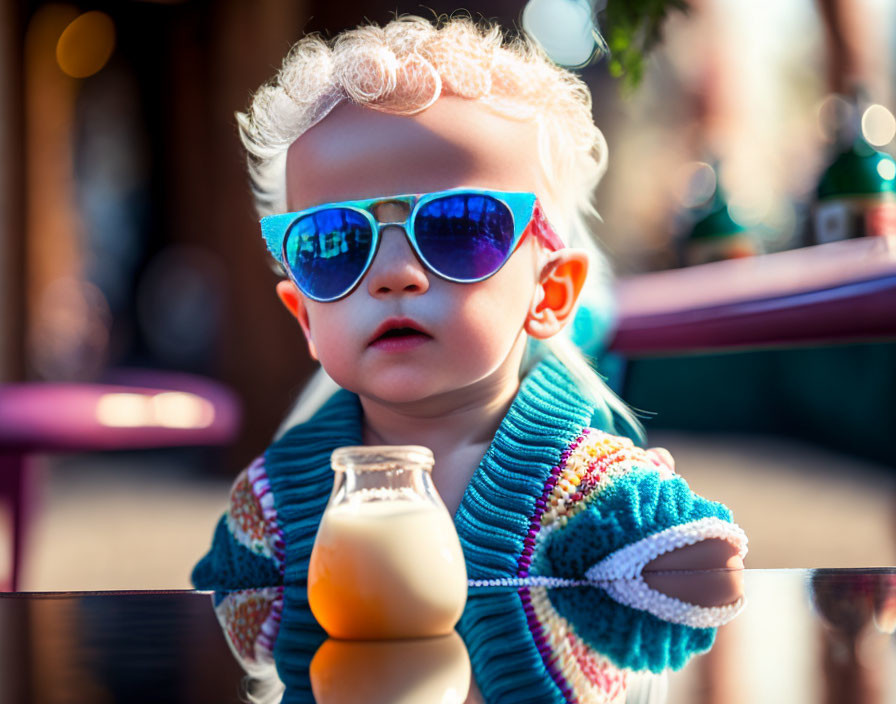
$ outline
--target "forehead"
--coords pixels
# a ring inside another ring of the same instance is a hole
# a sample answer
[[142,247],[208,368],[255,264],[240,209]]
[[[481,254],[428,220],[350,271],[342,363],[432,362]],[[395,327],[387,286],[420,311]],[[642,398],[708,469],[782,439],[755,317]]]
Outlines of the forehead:
[[306,132],[290,146],[287,157],[288,208],[293,211],[328,202],[410,193],[427,192],[465,186],[474,186],[498,190],[536,192],[538,176],[537,128],[534,123],[515,121],[496,114],[480,103],[453,96],[443,96],[424,112],[409,116],[388,114],[347,102],[340,104],[326,118]]

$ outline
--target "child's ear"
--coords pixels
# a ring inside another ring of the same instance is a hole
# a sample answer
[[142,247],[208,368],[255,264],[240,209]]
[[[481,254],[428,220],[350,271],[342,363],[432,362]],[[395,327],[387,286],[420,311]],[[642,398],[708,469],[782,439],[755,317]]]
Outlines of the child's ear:
[[560,250],[550,253],[536,284],[536,291],[524,327],[525,331],[531,336],[537,339],[547,339],[559,332],[570,318],[587,276],[589,262],[587,253],[583,250],[565,248]]
[[276,290],[277,294],[283,304],[287,309],[297,320],[305,336],[308,346],[310,356],[315,360],[318,360],[317,352],[312,339],[307,311],[300,293],[295,285],[290,280],[283,280],[277,283]]

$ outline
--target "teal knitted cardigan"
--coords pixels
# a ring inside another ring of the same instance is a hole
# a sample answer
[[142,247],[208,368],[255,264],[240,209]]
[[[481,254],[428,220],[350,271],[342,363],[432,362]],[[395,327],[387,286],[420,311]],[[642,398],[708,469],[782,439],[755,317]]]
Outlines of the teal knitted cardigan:
[[[465,557],[470,585],[468,602],[458,628],[468,646],[476,679],[487,701],[559,702],[585,700],[596,687],[608,695],[625,684],[625,672],[679,668],[694,654],[710,648],[716,627],[737,610],[699,609],[646,590],[639,573],[646,559],[705,537],[725,537],[745,549],[746,540],[723,505],[699,497],[656,456],[591,426],[597,420],[594,407],[579,393],[569,372],[554,357],[547,357],[526,378],[466,490],[454,519]],[[231,511],[219,521],[210,552],[195,566],[192,577],[195,587],[216,591],[218,605],[235,591],[280,585],[304,586],[315,534],[333,484],[330,455],[337,447],[361,444],[361,408],[358,396],[341,389],[307,422],[294,427],[267,449],[248,472],[268,542],[248,539]],[[304,589],[286,589],[263,635],[286,681],[302,674],[308,663],[284,654],[301,652],[320,642],[323,634],[311,615]]]

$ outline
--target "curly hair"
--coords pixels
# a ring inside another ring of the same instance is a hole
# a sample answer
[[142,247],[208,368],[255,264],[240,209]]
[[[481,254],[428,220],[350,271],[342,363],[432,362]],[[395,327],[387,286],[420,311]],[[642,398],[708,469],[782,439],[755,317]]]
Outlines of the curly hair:
[[419,17],[403,16],[382,27],[369,25],[343,32],[330,42],[312,34],[295,43],[275,77],[256,92],[247,113],[236,113],[241,140],[248,153],[250,180],[259,216],[286,211],[285,157],[289,146],[341,102],[348,101],[393,114],[413,114],[425,110],[444,94],[476,100],[508,119],[533,122],[537,125],[543,193],[539,192],[554,226],[565,230],[570,212],[593,217],[592,195],[606,167],[606,142],[592,119],[591,93],[577,76],[553,64],[533,41],[522,35],[508,40],[499,26],[476,23],[468,17],[441,18],[439,26]]

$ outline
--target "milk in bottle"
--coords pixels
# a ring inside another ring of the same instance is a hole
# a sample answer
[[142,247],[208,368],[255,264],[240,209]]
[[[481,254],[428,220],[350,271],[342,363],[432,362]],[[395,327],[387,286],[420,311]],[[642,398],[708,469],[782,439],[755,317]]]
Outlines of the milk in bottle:
[[319,527],[309,564],[308,593],[311,610],[322,627],[334,638],[349,639],[413,638],[450,634],[465,605],[467,582],[463,555],[451,517],[435,490],[430,474],[433,461],[432,454],[427,448],[412,446],[341,447],[331,455],[335,478],[333,491]]

